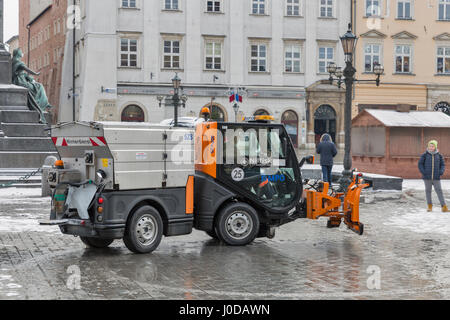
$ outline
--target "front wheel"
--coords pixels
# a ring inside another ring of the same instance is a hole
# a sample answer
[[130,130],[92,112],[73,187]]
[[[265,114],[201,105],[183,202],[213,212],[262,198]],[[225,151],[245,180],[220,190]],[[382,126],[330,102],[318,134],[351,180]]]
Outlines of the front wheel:
[[91,248],[101,249],[106,248],[114,242],[114,239],[104,239],[96,238],[84,237],[80,237],[81,241],[86,245]]
[[163,233],[163,221],[158,211],[154,208],[150,206],[145,206],[138,209],[128,221],[123,240],[127,248],[134,253],[143,254],[150,253],[157,249],[162,239]]
[[205,231],[206,234],[212,238],[216,240],[218,240],[218,237],[215,231],[214,230],[212,231]]
[[230,246],[242,246],[247,245],[254,241],[259,232],[260,224],[258,215],[254,208],[245,203],[232,203],[224,208],[219,214],[216,220],[216,229],[218,238]]

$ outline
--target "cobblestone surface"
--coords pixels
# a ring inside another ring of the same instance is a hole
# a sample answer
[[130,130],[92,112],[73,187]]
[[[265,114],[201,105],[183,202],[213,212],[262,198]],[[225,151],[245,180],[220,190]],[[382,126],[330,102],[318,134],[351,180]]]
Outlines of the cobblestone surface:
[[[436,209],[432,214],[425,213],[424,196],[421,192],[405,192],[401,199],[361,205],[361,221],[365,223],[365,235],[359,236],[343,227],[331,230],[326,228],[326,220],[312,221],[301,220],[279,228],[275,240],[258,239],[252,245],[238,248],[223,246],[200,231],[188,236],[164,239],[159,249],[152,255],[134,255],[127,250],[121,241],[116,241],[111,248],[104,250],[87,249],[78,238],[60,235],[58,227],[39,227],[37,221],[48,216],[50,201],[33,195],[16,193],[0,197],[0,299],[379,299],[450,299],[450,256],[449,252],[450,214],[443,214]],[[374,275],[372,270],[380,270],[380,289],[374,289],[370,285]],[[450,199],[448,190],[446,196]]]

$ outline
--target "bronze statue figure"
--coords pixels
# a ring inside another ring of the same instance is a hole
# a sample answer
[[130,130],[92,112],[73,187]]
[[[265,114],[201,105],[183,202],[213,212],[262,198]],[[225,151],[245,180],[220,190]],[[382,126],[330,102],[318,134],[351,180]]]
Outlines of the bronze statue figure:
[[33,99],[39,108],[41,112],[45,112],[52,108],[52,107],[49,103],[45,90],[42,84],[38,83],[34,79],[30,74],[35,76],[39,76],[40,74],[33,71],[28,68],[25,63],[21,61],[23,54],[20,48],[14,50],[13,54],[12,65],[12,80],[13,84],[24,87],[29,89],[29,94],[35,99]]

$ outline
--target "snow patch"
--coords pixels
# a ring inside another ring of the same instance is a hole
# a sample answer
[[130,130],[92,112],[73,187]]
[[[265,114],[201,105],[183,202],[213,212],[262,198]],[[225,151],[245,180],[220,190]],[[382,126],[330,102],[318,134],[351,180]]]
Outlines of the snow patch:
[[[424,192],[425,188],[424,181],[421,179],[405,179],[403,182],[403,189],[406,190],[423,190]],[[444,192],[449,191],[450,191],[450,180],[441,180],[441,185]]]
[[40,188],[6,188],[4,189],[0,189],[0,198],[11,197],[21,198],[22,197],[41,197],[42,192]]
[[396,227],[409,230],[418,233],[422,234],[429,233],[446,235],[450,235],[450,213],[434,212],[429,213],[424,209],[420,211],[414,211],[401,215],[391,217],[384,225]]
[[38,220],[30,219],[19,219],[15,218],[1,217],[0,220],[0,232],[10,232],[14,233],[31,232],[39,232],[56,233],[60,233],[59,227],[43,226],[39,225]]

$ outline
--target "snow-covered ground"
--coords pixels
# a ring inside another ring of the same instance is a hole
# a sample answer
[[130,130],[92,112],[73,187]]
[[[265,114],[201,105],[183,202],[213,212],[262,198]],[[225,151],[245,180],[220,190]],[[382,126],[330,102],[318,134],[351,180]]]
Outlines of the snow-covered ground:
[[0,232],[11,232],[15,233],[28,232],[36,232],[59,233],[59,228],[55,227],[39,226],[39,220],[48,219],[50,210],[50,197],[41,198],[41,189],[37,188],[9,188],[7,189],[0,189]]
[[[425,188],[423,180],[419,179],[417,180],[410,179],[408,179],[403,181],[403,190],[424,190]],[[450,180],[441,180],[442,189],[445,191],[450,191]]]
[[0,189],[0,200],[4,199],[20,197],[40,197],[41,195],[41,189],[39,188],[6,188],[4,189]]

